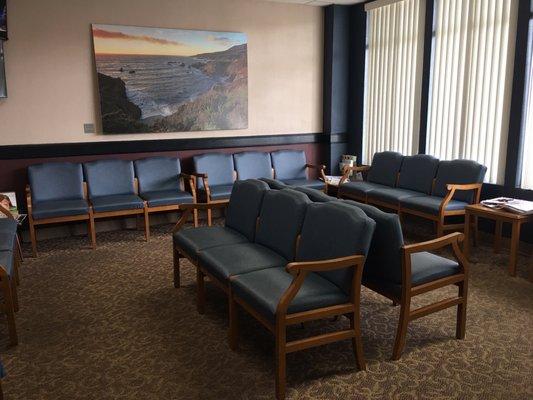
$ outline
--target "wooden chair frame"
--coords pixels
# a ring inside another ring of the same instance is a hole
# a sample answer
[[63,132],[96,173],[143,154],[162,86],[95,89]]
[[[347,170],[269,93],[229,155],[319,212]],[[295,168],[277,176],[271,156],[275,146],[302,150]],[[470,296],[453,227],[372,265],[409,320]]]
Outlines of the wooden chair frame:
[[[205,200],[205,204],[217,203],[221,201],[225,201],[227,199],[221,200],[211,200],[211,191],[209,186],[208,177],[208,173],[192,173],[191,176],[201,179],[204,187],[205,195],[206,199],[198,199],[201,200]],[[206,210],[207,214],[207,218],[208,226],[212,226],[212,208],[208,207],[200,208],[195,210],[196,212],[201,209]],[[234,169],[233,174],[233,181],[235,182],[237,175],[236,171]],[[219,207],[214,207],[217,208]]]
[[[424,242],[402,246],[402,289],[400,297],[395,293],[365,281],[364,285],[376,292],[392,300],[394,304],[400,304],[400,316],[393,352],[392,359],[397,360],[401,357],[406,341],[408,323],[414,320],[450,307],[457,306],[456,339],[464,339],[466,330],[466,318],[468,283],[469,263],[459,247],[464,238],[464,234],[456,232],[439,238]],[[411,284],[412,279],[411,268],[411,255],[417,253],[437,250],[447,246],[452,246],[453,253],[460,267],[459,273],[415,286]],[[446,299],[416,309],[411,311],[411,298],[450,285],[458,285],[458,293],[456,297]]]
[[[445,221],[447,217],[460,216],[465,216],[465,210],[446,210],[447,206],[453,198],[456,191],[474,191],[473,205],[479,203],[481,193],[482,183],[466,184],[447,184],[447,193],[440,204],[438,214],[436,215],[408,208],[403,207],[399,204],[390,203],[368,198],[368,195],[360,196],[342,192],[342,185],[348,178],[350,171],[365,172],[369,170],[370,166],[351,167],[346,166],[339,185],[338,197],[351,199],[395,211],[401,218],[403,214],[409,214],[433,221],[436,226],[436,236],[439,237],[443,236],[445,231],[459,229],[464,231],[464,223],[446,224]],[[477,221],[472,221],[475,227],[476,238],[477,236]],[[436,180],[433,178],[432,189],[433,192]],[[399,173],[395,182],[399,182]]]

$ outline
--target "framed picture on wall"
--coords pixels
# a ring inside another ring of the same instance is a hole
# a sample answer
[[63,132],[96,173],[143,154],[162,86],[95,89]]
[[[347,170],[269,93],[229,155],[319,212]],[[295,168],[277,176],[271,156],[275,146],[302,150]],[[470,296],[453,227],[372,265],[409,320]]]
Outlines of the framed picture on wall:
[[176,132],[240,129],[248,128],[248,96],[247,37],[245,33],[231,32],[220,32],[92,24],[92,34],[100,100],[103,133],[125,133]]

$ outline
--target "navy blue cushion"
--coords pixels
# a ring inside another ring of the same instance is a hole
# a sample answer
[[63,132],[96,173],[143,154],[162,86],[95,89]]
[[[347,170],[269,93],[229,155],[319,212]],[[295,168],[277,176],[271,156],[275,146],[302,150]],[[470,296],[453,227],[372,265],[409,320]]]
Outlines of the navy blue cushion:
[[10,251],[0,251],[0,266],[4,268],[9,277],[10,276],[11,276],[13,271],[14,263],[14,259],[12,250],[8,250]]
[[214,226],[210,227],[206,226],[201,226],[203,227],[181,229],[173,234],[174,244],[189,255],[191,257],[196,257],[198,252],[212,247],[228,245],[248,242],[247,238],[238,232],[230,228],[226,227]]
[[[484,179],[487,169],[486,167],[474,161],[468,160],[454,160],[450,161],[440,161],[435,182],[435,186],[432,195],[443,197],[448,193],[447,186],[449,184],[461,184],[482,183]],[[473,201],[473,191],[457,191],[454,195],[454,199],[465,202],[470,203]]]
[[284,183],[290,186],[301,187],[307,187],[317,189],[322,189],[325,187],[325,183],[323,181],[316,179],[286,179],[288,180],[283,180]]
[[279,190],[289,187],[285,183],[276,179],[262,178],[260,178],[260,180],[266,182],[270,188],[275,190]]
[[[230,198],[233,186],[233,184],[227,185],[213,185],[209,184],[210,194],[210,200],[221,200]],[[203,188],[198,191],[201,199],[205,198],[206,194],[205,190]]]
[[9,233],[16,234],[18,225],[16,220],[9,218],[0,218],[0,232],[5,232]]
[[4,232],[0,231],[0,251],[11,251],[14,249],[16,234],[14,233],[8,232]]
[[[281,298],[293,280],[293,277],[282,268],[270,268],[235,276],[231,280],[231,287],[236,296],[244,301],[268,320],[274,324],[277,307]],[[349,296],[334,284],[317,274],[309,273],[297,294],[288,307],[288,314],[300,312],[349,302]]]
[[419,192],[426,194],[431,194],[432,186],[439,164],[439,160],[431,155],[420,154],[418,155],[408,156],[404,157],[400,172],[398,187]]
[[96,197],[91,199],[94,211],[97,212],[116,211],[123,210],[140,209],[144,208],[144,204],[143,200],[139,197],[135,195],[115,195],[113,196]]
[[400,284],[402,283],[402,265],[401,261],[402,247],[404,244],[403,235],[399,218],[397,214],[387,213],[380,210],[375,207],[368,205],[347,200],[341,201],[359,208],[370,218],[376,222],[374,233],[366,261],[364,271],[364,276],[371,276],[386,280]]
[[[412,197],[401,199],[400,202],[401,207],[404,208],[423,212],[434,215],[438,215],[441,203],[442,203],[443,199],[442,197],[430,196],[422,196],[418,197]],[[464,210],[468,203],[460,201],[455,200],[451,200],[446,207],[446,211],[459,210]]]
[[287,265],[287,260],[268,248],[255,243],[244,243],[225,246],[220,246],[200,251],[198,255],[199,263],[207,272],[224,281],[233,276],[273,267],[283,267]]
[[252,151],[248,152],[235,153],[233,156],[234,158],[235,169],[237,173],[237,179],[242,180],[249,179],[268,178],[272,178],[273,175],[270,154],[265,152],[259,152]]
[[151,207],[170,205],[184,204],[193,203],[194,200],[191,194],[187,192],[179,190],[167,190],[165,191],[161,191],[147,192],[141,193],[140,197],[147,201],[148,205]]
[[257,221],[262,205],[264,194],[269,189],[267,183],[257,180],[247,180],[243,181],[238,181],[234,184],[226,214],[225,225],[243,234],[249,241],[254,241]]
[[[313,203],[308,206],[301,233],[296,260],[301,261],[311,261],[331,259],[355,255],[367,255],[376,223],[365,214],[361,209],[345,203],[334,202],[326,203]],[[349,294],[352,286],[353,268],[349,268],[317,273],[341,288],[345,293]]]
[[364,198],[373,190],[380,189],[389,189],[391,187],[379,184],[363,181],[353,181],[342,184],[340,188],[341,195],[350,195],[365,199]]
[[84,163],[83,166],[86,180],[88,185],[88,189],[90,198],[117,195],[132,195],[135,193],[134,186],[134,170],[132,161],[116,160],[100,160],[92,162]]
[[411,197],[426,196],[422,193],[406,189],[394,188],[380,188],[370,191],[368,194],[368,199],[375,200],[387,203],[393,205],[399,205],[400,200]]
[[41,219],[67,216],[86,215],[89,211],[88,202],[84,199],[79,199],[77,200],[59,200],[33,203],[32,215],[35,220]]
[[296,150],[279,150],[271,153],[272,164],[275,172],[275,178],[282,181],[292,179],[307,179],[306,156],[304,151]]
[[61,163],[48,163],[32,165],[28,167],[28,175],[32,198],[32,202],[83,199],[84,195],[83,186],[83,174],[81,164],[77,163],[59,162]]
[[460,268],[457,262],[443,257],[438,256],[428,252],[423,252],[419,253],[411,254],[411,279],[412,285],[419,285],[459,273],[460,272]]
[[311,188],[303,187],[294,187],[294,190],[301,192],[307,195],[308,198],[313,202],[327,202],[331,201],[336,200],[336,198],[328,195],[323,192],[323,191]]
[[180,159],[173,157],[153,157],[134,161],[135,174],[138,180],[139,186],[139,192],[141,195],[149,192],[178,191],[181,189],[179,175],[181,172]]
[[310,202],[309,198],[302,193],[289,189],[283,190],[271,190],[266,192],[264,196],[263,201],[258,228],[255,241],[271,249],[290,261],[294,260],[294,255],[297,236],[300,232],[307,206]]
[[[231,154],[217,153],[207,153],[205,154],[197,155],[193,157],[194,169],[196,173],[202,173],[207,174],[209,187],[220,185],[232,185],[234,180],[234,168],[233,157]],[[203,183],[202,179],[197,179],[197,186],[199,189],[203,189]]]
[[392,187],[396,185],[397,176],[400,170],[404,156],[396,152],[387,151],[383,152],[379,152],[374,154],[370,170],[369,171],[367,177],[368,182],[377,183]]

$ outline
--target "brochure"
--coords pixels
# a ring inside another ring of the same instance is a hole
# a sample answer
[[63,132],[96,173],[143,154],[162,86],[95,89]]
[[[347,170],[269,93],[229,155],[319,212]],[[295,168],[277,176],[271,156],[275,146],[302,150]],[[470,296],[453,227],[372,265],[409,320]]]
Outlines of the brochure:
[[524,200],[504,197],[497,197],[499,198],[489,199],[481,201],[481,204],[487,207],[495,209],[502,209],[514,213],[526,215],[533,214],[533,202]]

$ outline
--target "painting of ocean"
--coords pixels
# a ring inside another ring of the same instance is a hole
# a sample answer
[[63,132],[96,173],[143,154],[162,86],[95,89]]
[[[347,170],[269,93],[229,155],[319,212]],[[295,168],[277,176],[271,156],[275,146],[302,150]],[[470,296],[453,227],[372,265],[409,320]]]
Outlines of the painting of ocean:
[[247,36],[241,33],[214,32],[101,25],[93,25],[93,38],[102,117],[102,129],[104,133],[158,132],[177,132],[234,129],[242,129],[248,126],[247,97]]

